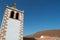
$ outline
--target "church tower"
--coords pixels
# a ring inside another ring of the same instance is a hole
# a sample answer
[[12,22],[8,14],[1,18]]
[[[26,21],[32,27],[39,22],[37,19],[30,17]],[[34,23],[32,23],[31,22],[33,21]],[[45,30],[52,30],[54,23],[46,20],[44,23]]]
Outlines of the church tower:
[[1,36],[1,40],[23,40],[23,30],[24,18],[24,11],[19,10],[16,8],[16,4],[15,3],[12,7],[6,6],[6,9],[5,10],[3,19],[2,24]]

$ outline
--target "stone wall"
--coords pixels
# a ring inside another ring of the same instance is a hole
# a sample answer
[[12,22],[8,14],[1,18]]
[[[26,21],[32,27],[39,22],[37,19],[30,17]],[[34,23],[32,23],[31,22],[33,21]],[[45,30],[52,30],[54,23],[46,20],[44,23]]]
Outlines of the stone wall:
[[28,38],[24,37],[24,40],[60,40],[60,38],[55,37],[54,39],[54,37],[48,38]]
[[36,40],[33,38],[28,38],[24,37],[23,40]]

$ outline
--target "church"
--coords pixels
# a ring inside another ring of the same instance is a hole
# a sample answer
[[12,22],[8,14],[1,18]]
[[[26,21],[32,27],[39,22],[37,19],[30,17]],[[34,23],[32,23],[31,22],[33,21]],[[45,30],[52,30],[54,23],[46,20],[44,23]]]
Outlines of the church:
[[4,13],[3,20],[2,21],[2,25],[0,31],[0,40],[60,40],[60,30],[49,30],[38,32],[34,34],[27,36],[23,37],[23,33],[24,25],[24,11],[19,10],[16,8],[16,4],[15,4],[11,7],[7,5],[5,10]]
[[19,10],[16,8],[16,4],[14,3],[15,4],[11,7],[7,5],[6,8],[4,12],[3,20],[2,21],[2,25],[0,31],[0,40],[23,40],[23,32],[24,20],[24,11]]

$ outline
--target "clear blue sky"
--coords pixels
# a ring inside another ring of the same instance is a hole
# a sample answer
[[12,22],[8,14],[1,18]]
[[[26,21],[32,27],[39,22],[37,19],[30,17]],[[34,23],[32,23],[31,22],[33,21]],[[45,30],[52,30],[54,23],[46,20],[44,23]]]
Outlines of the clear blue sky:
[[7,4],[10,6],[12,6],[14,2],[15,3],[16,3],[17,8],[20,10],[24,10],[25,11],[24,14],[24,35],[27,35],[32,34],[39,31],[48,30],[53,30],[60,29],[60,0],[15,0],[17,1],[11,0],[0,0],[0,24],[1,24],[3,17],[5,8]]

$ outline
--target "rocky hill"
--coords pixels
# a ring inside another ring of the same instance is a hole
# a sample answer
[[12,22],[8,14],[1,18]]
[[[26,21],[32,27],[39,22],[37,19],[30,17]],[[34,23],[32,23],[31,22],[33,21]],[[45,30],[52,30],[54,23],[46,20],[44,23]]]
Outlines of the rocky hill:
[[35,34],[24,37],[24,40],[35,40],[35,38],[41,38],[39,37],[43,35],[44,36],[55,37],[60,37],[60,30],[44,30],[46,31],[42,31],[35,33]]

